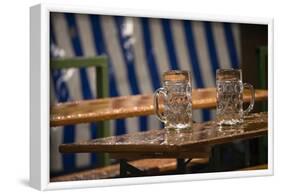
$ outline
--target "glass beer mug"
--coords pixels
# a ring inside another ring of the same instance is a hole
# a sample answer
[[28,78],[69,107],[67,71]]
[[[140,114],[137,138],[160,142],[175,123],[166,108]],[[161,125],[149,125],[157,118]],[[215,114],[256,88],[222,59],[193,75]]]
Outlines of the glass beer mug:
[[[191,75],[189,71],[171,70],[173,71],[168,71],[163,74],[162,79],[162,87],[156,90],[154,96],[154,106],[155,112],[159,120],[165,124],[165,129],[174,129],[178,130],[191,128],[192,122],[192,94]],[[163,111],[160,111],[159,102],[160,96],[163,96]]]
[[[216,72],[216,84],[217,100],[216,119],[218,125],[233,125],[238,124],[243,122],[243,116],[249,113],[253,109],[255,98],[255,93],[254,89],[252,85],[247,83],[242,84],[242,71],[239,69],[218,69]],[[246,110],[243,110],[243,92],[244,88],[249,88],[251,93],[251,99],[250,104]]]

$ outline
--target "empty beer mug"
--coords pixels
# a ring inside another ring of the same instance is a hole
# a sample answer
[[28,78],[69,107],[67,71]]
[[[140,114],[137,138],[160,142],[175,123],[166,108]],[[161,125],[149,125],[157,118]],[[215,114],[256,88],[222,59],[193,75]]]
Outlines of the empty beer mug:
[[[173,71],[168,71],[163,74],[162,79],[162,87],[156,90],[154,97],[154,106],[155,112],[160,121],[164,123],[166,129],[187,129],[191,128],[192,122],[192,94],[191,75],[189,71],[171,70]],[[160,111],[159,102],[160,96],[162,96],[163,102],[163,111]]]
[[[255,98],[255,93],[254,89],[252,85],[247,83],[242,84],[242,71],[239,69],[218,69],[216,72],[216,84],[217,100],[216,119],[218,125],[232,125],[244,122],[243,121],[243,116],[249,113],[253,109]],[[245,88],[249,88],[251,93],[251,99],[250,104],[246,110],[243,110],[243,91]]]

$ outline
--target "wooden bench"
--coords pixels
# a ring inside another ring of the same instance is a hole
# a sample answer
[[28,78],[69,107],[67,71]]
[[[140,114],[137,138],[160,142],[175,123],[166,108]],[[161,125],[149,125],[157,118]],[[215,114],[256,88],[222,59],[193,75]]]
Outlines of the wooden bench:
[[[79,172],[69,174],[55,177],[53,177],[49,180],[52,182],[73,181],[84,180],[93,180],[111,178],[118,178],[119,176],[120,164],[114,164],[109,166],[108,166],[90,170],[86,170]],[[149,176],[156,175],[154,174],[160,175],[171,174],[176,171],[176,159],[144,159],[142,160],[138,160],[130,162],[133,165],[144,171]],[[208,164],[209,160],[207,157],[202,159],[194,159],[188,164],[188,168],[200,168],[204,167]],[[268,164],[261,164],[254,166],[248,167],[236,170],[237,171],[259,170],[263,170],[268,169]]]
[[[78,172],[60,176],[54,177],[51,178],[50,182],[65,181],[89,180],[103,179],[108,178],[118,178],[120,174],[120,165],[118,164],[114,164],[108,166],[95,169]],[[138,160],[132,161],[129,163],[145,172],[147,176],[168,174],[172,173],[176,171],[176,159],[141,159],[143,160]],[[188,164],[188,168],[196,167],[197,166],[207,164],[209,160],[208,158],[203,158],[201,159],[194,159]]]
[[[152,95],[136,95],[132,96],[124,96],[98,99],[78,101],[62,103],[59,103],[51,107],[51,111],[50,122],[51,126],[58,126],[91,122],[102,121],[106,120],[119,119],[131,117],[152,115],[154,114],[153,97]],[[215,108],[216,104],[216,88],[205,88],[203,89],[197,89],[193,90],[192,95],[192,99],[193,109],[211,108]],[[255,90],[255,100],[260,101],[267,100],[268,95],[267,90]],[[251,98],[251,93],[245,89],[243,97],[245,102],[249,102]]]
[[268,169],[268,164],[259,164],[261,165],[252,166],[240,169],[238,170],[240,171],[255,170],[263,170]]

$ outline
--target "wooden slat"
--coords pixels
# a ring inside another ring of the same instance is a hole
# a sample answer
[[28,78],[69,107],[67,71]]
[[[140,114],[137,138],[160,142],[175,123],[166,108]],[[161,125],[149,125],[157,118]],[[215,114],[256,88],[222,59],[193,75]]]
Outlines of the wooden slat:
[[179,132],[163,130],[152,130],[145,132],[137,132],[119,136],[115,136],[104,138],[96,139],[88,141],[69,144],[63,144],[59,146],[60,152],[65,153],[101,152],[125,154],[143,154],[144,158],[146,153],[148,157],[157,156],[161,158],[166,157],[175,157],[183,155],[188,158],[188,154],[194,154],[195,152],[205,154],[206,152],[206,147],[224,143],[232,142],[238,140],[258,137],[263,135],[267,135],[268,125],[268,117],[267,113],[255,113],[245,117],[243,124],[231,126],[219,126],[213,121],[193,125],[192,130],[187,130]]
[[240,171],[255,170],[263,170],[268,169],[268,164],[260,164],[262,165],[258,165],[244,168],[237,170]]
[[[55,177],[53,177],[49,180],[52,182],[65,181],[90,180],[109,178],[115,178],[119,176],[120,165],[118,164],[108,166],[90,170],[86,170],[79,172],[69,174]],[[176,169],[176,159],[142,159],[144,160],[139,160],[131,161],[130,164],[146,172],[146,174],[150,176],[153,175],[166,174],[164,173],[174,172]],[[193,159],[188,165],[188,167],[192,167],[198,165],[207,164],[209,160],[208,158],[203,158],[201,159]]]
[[[77,101],[57,104],[51,107],[50,124],[52,126],[57,126],[90,122],[124,118],[138,116],[150,115],[154,114],[153,95],[137,95],[133,96],[123,96],[119,97],[89,100]],[[206,88],[204,89],[197,89],[193,91],[192,96],[193,105],[193,109],[208,108],[214,108],[216,105],[216,92],[215,88]],[[255,95],[256,101],[266,100],[268,95],[266,90],[256,90]],[[249,102],[251,97],[249,91],[245,90],[244,95],[244,101]]]

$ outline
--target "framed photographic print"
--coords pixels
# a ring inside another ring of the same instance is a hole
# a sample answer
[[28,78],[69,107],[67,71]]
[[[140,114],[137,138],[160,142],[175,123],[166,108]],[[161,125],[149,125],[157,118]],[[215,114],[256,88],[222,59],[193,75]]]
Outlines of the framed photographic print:
[[263,19],[221,16],[217,17],[171,12],[143,12],[135,10],[115,10],[57,5],[39,4],[30,9],[31,79],[30,185],[41,190],[49,189],[91,187],[180,181],[272,175],[273,171],[273,103],[273,87],[272,35],[273,23],[272,19]]

